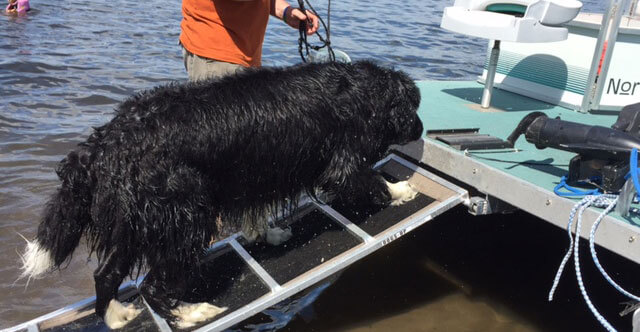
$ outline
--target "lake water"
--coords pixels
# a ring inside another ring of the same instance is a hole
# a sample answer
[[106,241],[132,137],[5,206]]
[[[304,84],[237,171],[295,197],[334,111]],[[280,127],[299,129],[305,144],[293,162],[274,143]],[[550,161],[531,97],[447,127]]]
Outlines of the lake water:
[[[25,244],[18,234],[33,238],[44,202],[59,184],[54,172],[55,166],[68,151],[90,134],[91,128],[109,120],[116,104],[135,92],[169,82],[186,80],[178,42],[181,3],[177,0],[113,1],[83,0],[51,1],[31,0],[32,10],[24,17],[0,16],[0,175],[0,321],[0,328],[14,325],[93,295],[92,269],[96,266],[79,250],[67,268],[45,279],[33,281],[26,287],[24,280],[16,281],[19,275],[17,250]],[[286,328],[292,330],[323,330],[386,331],[390,326],[409,331],[446,330],[459,331],[484,330],[535,330],[544,317],[531,320],[512,315],[509,308],[476,299],[471,300],[454,278],[442,278],[437,265],[415,250],[401,252],[415,245],[417,235],[407,239],[395,249],[389,249],[350,269],[318,298],[315,313],[301,314]],[[401,1],[379,0],[368,2],[356,1],[332,2],[331,35],[334,47],[347,52],[354,60],[367,58],[408,72],[413,78],[423,80],[472,80],[481,72],[486,41],[448,33],[439,28],[442,9],[452,1]],[[285,66],[299,63],[297,32],[273,18],[269,25],[264,47],[263,66]],[[313,6],[326,18],[327,1],[313,1]],[[586,3],[586,10],[601,11],[603,5],[593,0]],[[391,262],[402,267],[398,273],[389,273],[383,266]],[[472,218],[460,213],[451,218],[458,220]],[[402,258],[391,259],[394,250],[399,250]]]

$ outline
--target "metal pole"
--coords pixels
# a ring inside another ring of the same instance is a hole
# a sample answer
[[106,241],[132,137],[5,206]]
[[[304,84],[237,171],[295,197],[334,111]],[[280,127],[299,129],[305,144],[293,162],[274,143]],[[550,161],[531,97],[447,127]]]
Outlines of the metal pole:
[[598,75],[598,69],[606,38],[606,33],[608,29],[610,21],[610,17],[614,14],[617,0],[611,0],[608,9],[603,15],[597,41],[592,59],[591,65],[587,82],[583,96],[580,112],[587,113],[591,108],[592,100],[595,94],[596,86],[596,82]]
[[[629,0],[611,0],[608,8],[606,12],[603,16],[597,42],[595,47],[589,74],[582,101],[580,112],[588,112],[599,107],[601,97],[604,85],[604,79],[607,74],[617,35],[624,8],[629,4]],[[600,60],[604,56],[602,64],[600,66]],[[606,52],[605,49],[605,41],[606,43]]]
[[500,41],[495,39],[490,55],[489,62],[487,70],[487,75],[481,101],[481,108],[489,108],[491,98],[495,75],[497,68],[497,64],[499,56],[500,48]]
[[597,83],[594,98],[595,99],[592,104],[592,109],[599,109],[601,98],[606,84],[605,80],[607,76],[619,30],[624,10],[629,6],[630,0],[623,0],[618,3],[618,7],[612,20],[610,28],[607,37],[607,47]]
[[638,7],[638,1],[640,0],[632,0],[631,4],[629,8],[628,16],[632,17],[636,15],[636,11]]

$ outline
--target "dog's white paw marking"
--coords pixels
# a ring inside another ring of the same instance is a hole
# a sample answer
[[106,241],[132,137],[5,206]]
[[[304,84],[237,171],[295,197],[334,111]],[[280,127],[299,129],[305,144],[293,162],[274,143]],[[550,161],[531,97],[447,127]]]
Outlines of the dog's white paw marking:
[[292,233],[290,228],[284,229],[277,227],[267,229],[266,238],[266,242],[272,245],[276,246],[282,244],[288,240],[292,237]]
[[111,329],[118,329],[123,327],[131,321],[140,314],[142,310],[136,308],[132,303],[126,306],[114,299],[112,299],[109,304],[104,318],[105,324]]
[[408,181],[400,181],[396,183],[392,183],[387,181],[386,183],[392,200],[391,205],[398,206],[403,204],[414,199],[418,193],[409,183]]
[[192,327],[199,323],[210,319],[227,310],[227,307],[218,307],[205,302],[201,303],[181,305],[171,311],[171,312],[177,319],[176,326],[181,329]]

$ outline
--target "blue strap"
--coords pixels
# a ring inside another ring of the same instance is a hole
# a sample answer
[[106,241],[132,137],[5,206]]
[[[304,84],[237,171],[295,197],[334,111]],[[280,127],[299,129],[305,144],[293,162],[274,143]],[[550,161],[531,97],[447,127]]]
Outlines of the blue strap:
[[[598,189],[584,190],[580,189],[570,186],[566,183],[567,177],[562,175],[560,182],[554,188],[554,193],[559,196],[568,197],[573,197],[591,195],[599,195],[601,194]],[[560,191],[563,189],[567,190],[569,191]]]
[[287,22],[286,17],[288,10],[289,10],[293,7],[290,6],[288,6],[284,9],[282,19],[285,23]]

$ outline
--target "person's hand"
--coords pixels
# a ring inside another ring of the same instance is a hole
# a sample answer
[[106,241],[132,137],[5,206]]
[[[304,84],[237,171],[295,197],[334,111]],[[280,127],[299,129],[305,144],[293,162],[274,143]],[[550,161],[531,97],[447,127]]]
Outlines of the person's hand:
[[297,29],[299,26],[300,22],[305,20],[307,21],[306,30],[306,34],[309,35],[314,34],[318,29],[319,20],[317,16],[308,10],[306,10],[306,15],[298,8],[294,8],[286,12],[285,22],[290,26]]

